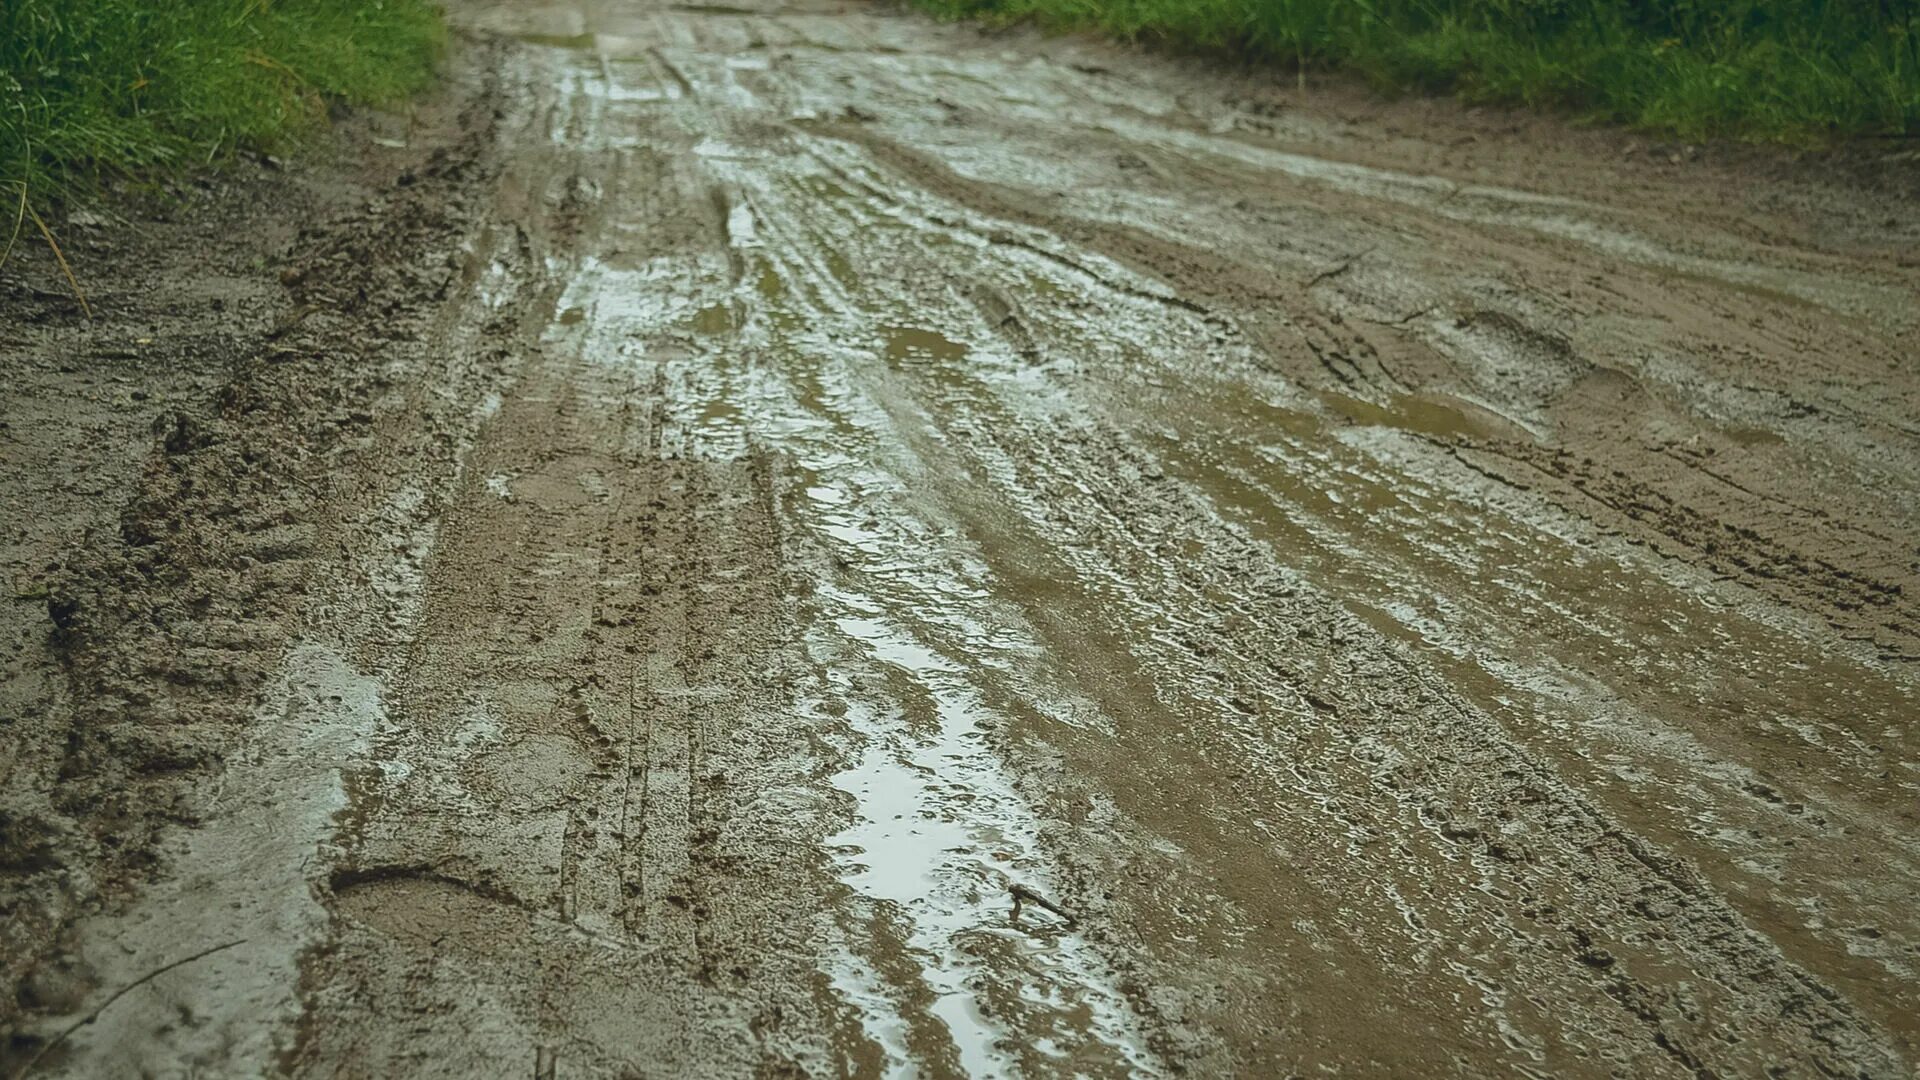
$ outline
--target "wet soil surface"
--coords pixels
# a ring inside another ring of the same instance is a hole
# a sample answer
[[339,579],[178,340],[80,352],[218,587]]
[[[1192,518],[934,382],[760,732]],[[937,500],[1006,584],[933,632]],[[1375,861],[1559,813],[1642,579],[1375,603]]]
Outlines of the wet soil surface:
[[942,26],[880,7],[464,2],[449,89],[410,117],[363,120],[343,163],[247,180],[115,253],[77,249],[100,311],[86,323],[40,262],[7,271],[6,677],[0,846],[9,1070],[37,1075],[870,1075],[1909,1075],[1920,1047],[1920,604],[1920,264],[1916,191],[1807,164],[1688,150],[1433,102],[1389,103],[1080,42]]

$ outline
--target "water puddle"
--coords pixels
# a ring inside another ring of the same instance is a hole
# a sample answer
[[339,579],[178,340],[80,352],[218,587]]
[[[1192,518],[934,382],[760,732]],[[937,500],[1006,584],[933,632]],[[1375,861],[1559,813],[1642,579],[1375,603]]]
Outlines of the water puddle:
[[[1023,1071],[1020,1046],[1043,1043],[1063,1055],[1073,1053],[1092,1074],[1152,1071],[1126,1003],[1111,987],[1111,974],[1050,900],[1036,816],[1014,787],[989,739],[1003,719],[987,706],[960,664],[912,635],[871,598],[834,587],[825,594],[838,614],[813,644],[844,711],[843,721],[863,740],[855,765],[830,779],[856,805],[856,823],[829,839],[843,881],[860,899],[860,936],[885,954],[894,935],[933,999],[928,1010],[944,1024],[966,1076],[1010,1076]],[[873,1032],[898,1031],[903,1010],[898,1000],[864,995],[855,998]],[[851,643],[901,688],[878,701],[854,683],[860,664],[847,654]],[[849,952],[835,968],[835,980],[857,987],[864,962]],[[891,1062],[892,1075],[910,1074],[907,1060]]]
[[1357,424],[1384,427],[1439,437],[1486,438],[1498,434],[1496,424],[1478,416],[1472,406],[1458,406],[1426,396],[1396,395],[1382,404],[1334,392],[1318,394],[1322,403],[1333,412]]
[[938,332],[920,327],[890,325],[883,327],[886,340],[884,353],[888,360],[897,363],[954,363],[964,360],[968,354],[968,348],[965,344],[951,340]]
[[[875,1040],[895,1055],[922,993],[967,1076],[990,1077],[1032,1072],[1032,1047],[1043,1043],[1068,1056],[1085,1075],[1145,1074],[1152,1069],[1131,1013],[1105,965],[1067,920],[1029,902],[1015,918],[1016,896],[1052,897],[1037,815],[1015,786],[992,739],[1008,720],[987,698],[980,679],[1014,668],[1035,648],[1022,631],[1002,621],[979,559],[957,544],[953,529],[914,504],[900,474],[914,472],[882,438],[894,425],[840,364],[823,364],[806,373],[784,368],[790,381],[752,422],[761,436],[792,451],[807,486],[793,516],[825,544],[845,573],[815,593],[820,612],[807,643],[830,693],[830,715],[854,736],[852,765],[829,781],[852,801],[854,821],[828,841],[842,881],[855,897],[837,935],[848,944],[829,969]],[[913,1075],[913,1059],[890,1055],[888,1075]],[[951,338],[909,339],[954,354]],[[918,989],[898,982],[903,971],[914,971]],[[889,972],[893,983],[873,983],[875,971]]]
[[726,302],[703,307],[693,316],[692,325],[697,332],[709,335],[724,335],[736,329],[736,316],[732,305]]
[[[574,266],[550,339],[599,363],[645,365],[658,371],[665,405],[656,436],[661,454],[728,459],[770,450],[799,478],[806,497],[783,504],[797,546],[818,551],[836,570],[815,591],[805,641],[821,684],[820,726],[840,740],[849,764],[828,782],[846,800],[848,826],[828,840],[829,857],[848,899],[822,922],[824,974],[856,1012],[891,1076],[916,1076],[941,1059],[974,1078],[1061,1072],[1091,1076],[1152,1075],[1155,1066],[1114,975],[1069,918],[1060,915],[1038,813],[1018,789],[996,742],[1012,708],[1044,715],[1071,713],[1027,669],[1039,649],[1010,606],[997,599],[983,562],[942,507],[915,498],[912,479],[925,471],[891,411],[885,384],[895,367],[929,373],[1015,364],[972,345],[978,314],[963,304],[922,318],[900,308],[901,296],[853,267],[885,264],[847,237],[913,238],[916,229],[876,210],[807,154],[748,153],[722,122],[702,132],[689,160],[700,188],[678,194],[692,205],[711,205],[710,191],[725,191],[722,253],[597,253]],[[624,69],[578,83],[581,93],[617,96]]]
[[75,1030],[41,1071],[56,1076],[124,1076],[149,1074],[155,1063],[220,1061],[230,1075],[266,1075],[291,1045],[299,1009],[300,955],[325,937],[329,915],[315,897],[338,816],[349,808],[345,778],[364,756],[384,717],[381,687],[331,648],[306,643],[291,650],[266,695],[249,739],[233,750],[222,783],[195,809],[205,817],[199,828],[183,834],[173,854],[172,872],[123,913],[100,917],[86,928],[86,958],[108,986],[127,987],[146,980],[140,993],[91,1002],[103,1011]]

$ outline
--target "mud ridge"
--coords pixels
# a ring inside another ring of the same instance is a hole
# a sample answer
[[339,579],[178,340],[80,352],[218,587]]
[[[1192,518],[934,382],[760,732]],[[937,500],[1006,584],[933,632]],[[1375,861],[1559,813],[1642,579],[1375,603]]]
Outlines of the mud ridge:
[[[407,356],[460,272],[459,248],[478,212],[493,142],[491,88],[476,85],[449,126],[458,137],[419,156],[417,164],[372,166],[363,195],[260,257],[280,262],[287,299],[230,324],[217,342],[215,388],[155,417],[150,447],[118,519],[77,538],[46,589],[51,646],[64,671],[63,706],[41,721],[42,756],[17,756],[9,773],[6,896],[10,932],[40,928],[36,944],[13,938],[6,952],[8,985],[27,980],[48,955],[72,950],[67,934],[82,914],[115,910],[141,878],[165,872],[168,831],[198,822],[227,753],[252,719],[260,689],[298,631],[315,576],[338,564],[334,516],[353,492],[348,476],[414,357]],[[18,1053],[33,1048],[11,994],[0,1011]],[[60,849],[36,856],[22,846],[52,837]],[[113,329],[87,326],[96,339]]]

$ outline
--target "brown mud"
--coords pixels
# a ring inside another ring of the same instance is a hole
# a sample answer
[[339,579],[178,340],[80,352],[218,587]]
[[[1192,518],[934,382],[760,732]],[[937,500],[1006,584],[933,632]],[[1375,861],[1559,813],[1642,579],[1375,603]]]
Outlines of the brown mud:
[[2,271],[7,602],[0,850],[8,1072],[38,1075],[1405,1075],[1909,1075],[1920,1047],[1920,752],[1913,726],[1920,681],[1919,195],[1891,167],[1840,172],[1745,151],[1693,151],[1438,102],[1393,102],[1028,33],[987,35],[876,7],[463,2],[448,88],[409,115],[350,121],[336,162],[231,178],[154,220],[76,233],[97,319],[85,322],[44,261]]

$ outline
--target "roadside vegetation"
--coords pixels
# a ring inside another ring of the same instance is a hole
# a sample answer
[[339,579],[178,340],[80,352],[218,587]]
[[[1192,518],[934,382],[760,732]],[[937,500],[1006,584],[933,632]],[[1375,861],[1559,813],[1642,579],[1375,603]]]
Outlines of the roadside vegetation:
[[394,100],[427,84],[444,35],[438,11],[426,0],[0,0],[0,184],[7,218],[18,218],[14,211],[107,177],[149,177],[217,161],[240,148],[281,149],[321,119],[330,100],[366,103]]
[[915,0],[938,14],[1010,22],[1031,19],[1054,28],[1093,28],[1130,39],[1240,53],[1304,68],[1322,64],[1356,70],[1382,86],[1456,92],[1473,99],[1570,108],[1601,118],[1691,138],[1715,135],[1806,144],[1841,135],[1920,134],[1920,4],[1913,0]]

